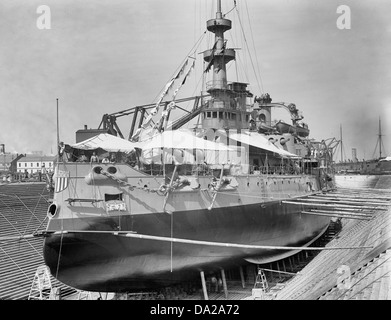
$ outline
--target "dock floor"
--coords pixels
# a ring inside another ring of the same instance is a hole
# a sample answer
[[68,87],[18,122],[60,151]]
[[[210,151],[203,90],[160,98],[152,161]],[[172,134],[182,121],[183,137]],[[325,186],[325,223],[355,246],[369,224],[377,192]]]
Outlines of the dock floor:
[[356,300],[391,300],[391,283],[390,279],[391,271],[391,208],[386,211],[377,211],[371,220],[352,220],[344,221],[344,225],[337,237],[327,244],[327,247],[347,247],[352,246],[373,247],[368,248],[345,250],[329,250],[320,252],[300,273],[288,281],[276,295],[275,299],[280,300]]

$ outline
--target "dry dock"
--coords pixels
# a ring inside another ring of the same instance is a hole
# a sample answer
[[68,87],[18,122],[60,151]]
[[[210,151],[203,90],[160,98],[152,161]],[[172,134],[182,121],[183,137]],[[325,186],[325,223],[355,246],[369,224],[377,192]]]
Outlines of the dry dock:
[[[276,294],[275,299],[280,300],[290,299],[327,300],[387,300],[391,299],[391,283],[390,279],[391,271],[391,209],[375,212],[371,220],[343,220],[343,228],[336,238],[327,244],[328,247],[349,246],[362,246],[363,249],[332,251],[322,251],[296,276],[286,283],[282,289]],[[376,198],[383,200],[391,196],[389,192],[377,191],[368,192],[362,191],[353,194],[349,192],[354,197],[358,196],[362,199],[372,200]]]
[[[199,279],[195,279],[191,290],[184,291],[184,287],[166,288],[159,294],[145,292],[127,294],[125,298],[135,300],[144,299],[189,300],[201,299],[218,300],[257,300],[261,299],[274,300],[337,300],[341,299],[370,300],[383,300],[391,298],[391,208],[391,189],[339,189],[331,195],[322,194],[297,204],[302,207],[302,214],[328,214],[341,223],[342,228],[337,231],[329,230],[327,234],[312,245],[313,250],[304,250],[294,256],[272,264],[258,266],[266,275],[267,288],[260,294],[253,290],[258,275],[257,266],[249,264],[238,270],[225,270],[226,279],[224,288],[207,279],[204,293]],[[43,264],[42,251],[42,237],[28,237],[46,227],[46,211],[50,195],[45,189],[45,184],[17,184],[0,187],[0,299],[28,299],[34,285],[36,269]],[[123,299],[124,295],[82,292],[65,286],[49,275],[50,282],[47,287],[47,293],[54,288],[60,288],[59,295],[41,295],[46,299],[118,299]],[[308,205],[316,202],[317,210]]]

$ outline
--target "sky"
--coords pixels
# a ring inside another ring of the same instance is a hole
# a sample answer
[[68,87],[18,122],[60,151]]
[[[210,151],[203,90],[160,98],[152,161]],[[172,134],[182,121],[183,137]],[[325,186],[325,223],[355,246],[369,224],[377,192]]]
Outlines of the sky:
[[[5,145],[6,152],[28,153],[38,151],[48,154],[56,151],[56,99],[59,98],[59,139],[69,144],[75,143],[75,132],[86,125],[90,128],[97,128],[103,115],[142,105],[156,102],[164,87],[189,53],[196,58],[196,68],[177,98],[199,94],[203,64],[201,52],[213,44],[213,35],[208,33],[202,37],[206,27],[206,20],[215,17],[215,0],[104,0],[48,0],[44,2],[32,0],[1,0],[0,8],[0,143]],[[391,154],[391,67],[391,23],[388,16],[391,11],[391,2],[387,0],[348,0],[342,1],[328,0],[237,0],[235,9],[233,0],[222,0],[222,10],[233,23],[233,29],[225,33],[228,47],[237,48],[237,63],[231,62],[227,65],[229,80],[248,82],[250,90],[255,96],[267,91],[275,101],[293,102],[302,113],[310,129],[310,136],[316,139],[339,138],[342,126],[344,159],[351,158],[351,149],[356,147],[358,159],[378,156],[378,125],[381,118],[383,153]],[[350,29],[338,29],[337,20],[347,12],[336,11],[342,3],[350,9]],[[36,12],[43,3],[50,9],[50,29],[39,29],[36,21],[42,22],[43,11]],[[119,124],[125,136],[129,133],[131,118],[121,118]],[[290,115],[276,114],[288,121]],[[200,47],[192,49],[201,37]]]

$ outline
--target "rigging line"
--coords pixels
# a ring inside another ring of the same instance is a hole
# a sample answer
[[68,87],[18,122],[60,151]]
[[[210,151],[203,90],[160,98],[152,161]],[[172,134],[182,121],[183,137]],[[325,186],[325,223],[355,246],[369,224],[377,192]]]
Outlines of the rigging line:
[[[62,248],[63,237],[63,233],[62,231],[61,233],[60,246],[59,251],[57,264],[56,273],[56,278],[58,278],[58,274],[60,261]],[[61,224],[61,230],[63,231],[63,224]]]
[[258,56],[256,52],[255,42],[254,40],[253,33],[250,21],[250,17],[247,4],[247,1],[245,1],[246,8],[247,14],[248,19],[250,28],[250,32],[253,44],[255,56],[256,61],[258,70],[258,72],[260,79],[260,83],[262,88],[262,92],[263,94],[264,90],[263,86],[261,73],[257,56]]
[[25,242],[27,242],[29,246],[33,248],[33,250],[37,252],[41,257],[43,255],[38,251],[37,250],[27,239],[27,237],[22,234],[21,233],[4,215],[0,212],[0,216],[1,214],[15,230],[20,236],[20,240],[25,240],[27,241]]
[[[179,66],[171,76],[169,79],[171,80],[174,76],[179,70],[180,68],[188,58],[191,54],[191,53],[196,51],[201,43],[201,42],[203,38],[207,32],[207,30],[205,30],[201,35],[197,41],[190,50],[187,54],[186,57],[181,62]],[[164,89],[166,85],[166,84],[165,84],[153,100],[154,101],[156,100]],[[167,81],[165,82],[167,83]]]
[[[0,212],[0,216],[1,214],[15,230],[21,237],[21,239],[25,239],[23,235],[5,216]],[[43,255],[38,251],[37,250],[30,242],[26,240],[26,241],[30,247],[32,247],[34,251],[35,251],[41,256]],[[12,209],[13,212],[16,212],[9,205],[2,200],[1,200],[8,208]],[[23,205],[35,216],[25,205],[19,198],[17,195],[16,196]],[[41,221],[36,217],[39,222]]]
[[246,44],[247,49],[249,53],[249,56],[254,73],[257,83],[258,86],[260,91],[262,92],[260,85],[260,84],[255,68],[251,53],[250,55],[250,52],[247,41],[243,26],[241,21],[238,8],[236,6],[236,9],[238,17],[239,23],[241,27],[242,32],[245,44]]
[[236,0],[234,0],[234,7],[227,12],[228,13],[223,14],[223,18],[236,8]]
[[22,235],[19,231],[7,218],[3,213],[2,214],[0,210],[0,215],[4,217],[3,218],[13,227],[11,228],[14,228],[17,233],[22,236]]
[[39,197],[35,206],[34,210],[32,211],[25,205],[19,197],[18,195],[17,198],[22,202],[25,207],[31,214],[30,220],[26,226],[25,231],[24,229],[23,235],[24,235],[28,228],[31,221],[33,217],[34,216],[38,221],[42,223],[34,213],[36,210],[40,201],[43,196],[43,194],[44,188],[42,192],[43,193],[40,193]]
[[[198,81],[196,86],[192,94],[194,95],[198,88],[200,84],[200,82],[204,80],[204,72],[202,72],[201,76]],[[175,120],[171,120],[172,125],[173,124],[178,120],[182,118],[182,116],[178,116]],[[178,108],[183,110],[189,113],[189,114],[192,113],[186,110],[181,108],[177,105]],[[190,122],[189,122],[184,125],[190,126]],[[167,126],[168,129],[171,126]],[[202,104],[202,100],[200,103]],[[189,102],[187,106],[188,106],[190,102]],[[202,91],[202,86],[201,89]],[[201,113],[200,114],[201,116]]]
[[37,231],[48,218],[47,214],[45,217],[37,228],[33,231],[32,235],[36,235],[36,233]]
[[0,248],[8,257],[16,266],[24,275],[29,281],[31,281],[31,277],[30,279],[27,275],[18,264],[18,263],[14,261],[10,255],[2,248],[0,246]]
[[[171,266],[171,273],[173,270],[173,241],[171,241],[170,244],[170,251],[171,257],[170,261],[171,265],[170,268]],[[173,239],[173,215],[175,214],[171,213],[171,239]]]

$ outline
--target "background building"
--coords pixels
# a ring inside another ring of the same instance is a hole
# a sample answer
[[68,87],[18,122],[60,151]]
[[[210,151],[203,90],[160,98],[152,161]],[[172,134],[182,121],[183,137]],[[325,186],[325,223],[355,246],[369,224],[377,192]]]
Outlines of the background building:
[[5,174],[14,173],[16,172],[17,164],[17,160],[18,160],[25,155],[15,153],[17,154],[6,153],[5,150],[5,146],[4,144],[0,144],[0,173]]
[[57,156],[45,156],[33,154],[28,154],[21,158],[17,162],[17,169],[16,169],[18,173],[25,173],[26,171],[30,174],[39,173],[39,172],[43,173],[47,172],[49,173],[54,171],[54,163]]

